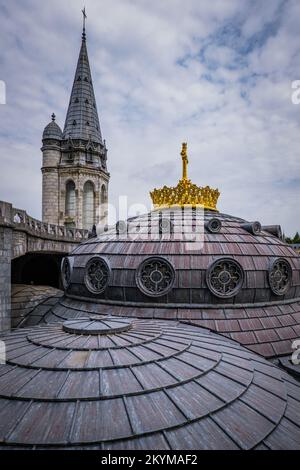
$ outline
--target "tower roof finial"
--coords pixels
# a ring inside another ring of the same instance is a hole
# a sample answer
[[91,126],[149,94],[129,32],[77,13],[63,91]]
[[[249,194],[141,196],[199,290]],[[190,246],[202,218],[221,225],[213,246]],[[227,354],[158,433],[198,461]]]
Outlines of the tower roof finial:
[[83,17],[83,27],[82,40],[85,41],[86,39],[86,28],[85,30],[87,15],[86,16],[86,11],[85,6],[82,11]]
[[56,117],[57,116],[53,113],[51,117],[53,122],[55,122]]

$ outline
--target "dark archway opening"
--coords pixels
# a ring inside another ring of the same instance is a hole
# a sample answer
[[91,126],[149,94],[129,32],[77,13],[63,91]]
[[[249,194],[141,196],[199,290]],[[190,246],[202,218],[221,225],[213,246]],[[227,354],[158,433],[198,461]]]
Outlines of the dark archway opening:
[[20,284],[43,285],[51,286],[57,288],[62,288],[60,276],[60,269],[61,261],[64,255],[56,254],[27,254],[12,261],[11,279],[13,284]]

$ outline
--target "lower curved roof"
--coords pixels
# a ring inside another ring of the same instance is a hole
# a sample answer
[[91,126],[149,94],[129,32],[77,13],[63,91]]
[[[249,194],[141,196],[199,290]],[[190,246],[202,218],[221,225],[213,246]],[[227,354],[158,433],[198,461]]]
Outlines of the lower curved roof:
[[[91,302],[62,297],[60,291],[56,291],[56,296],[48,298],[48,291],[42,304],[38,304],[22,322],[23,326],[41,325],[95,314],[131,317],[135,317],[143,319],[177,320],[214,331],[235,341],[266,358],[275,357],[292,354],[292,342],[300,337],[300,302],[296,300],[287,303],[254,305],[246,307],[242,306],[221,307],[197,309],[186,308],[184,309],[143,307],[145,308],[135,308],[126,306],[106,305],[95,302]],[[31,289],[29,285],[28,289],[30,294]],[[26,291],[22,290],[23,297]]]
[[7,349],[7,363],[0,366],[0,447],[126,449],[300,449],[300,385],[282,370],[230,340],[200,328],[171,321],[130,318],[119,318],[91,315],[85,318],[70,319],[66,322],[17,330],[4,337]]

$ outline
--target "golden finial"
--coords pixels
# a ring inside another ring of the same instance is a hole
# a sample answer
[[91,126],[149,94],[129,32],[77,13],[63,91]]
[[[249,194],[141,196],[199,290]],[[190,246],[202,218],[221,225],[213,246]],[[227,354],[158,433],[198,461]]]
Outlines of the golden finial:
[[182,143],[182,149],[181,153],[183,168],[182,178],[183,180],[187,180],[188,179],[187,176],[188,156],[187,155],[187,143]]
[[155,209],[160,208],[178,206],[182,207],[186,206],[201,207],[212,210],[217,210],[217,202],[220,194],[218,189],[213,189],[207,186],[205,187],[199,187],[191,182],[188,178],[187,173],[188,160],[187,149],[187,143],[183,143],[181,152],[183,172],[182,178],[178,183],[176,187],[169,187],[165,186],[161,189],[155,189],[150,193]]

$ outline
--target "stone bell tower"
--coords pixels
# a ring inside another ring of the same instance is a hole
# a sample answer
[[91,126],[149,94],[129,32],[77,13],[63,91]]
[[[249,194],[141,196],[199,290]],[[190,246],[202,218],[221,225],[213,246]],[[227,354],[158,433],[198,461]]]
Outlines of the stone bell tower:
[[68,109],[63,132],[55,121],[55,114],[52,115],[52,121],[46,127],[43,134],[43,164],[42,168],[43,182],[43,188],[42,217],[44,222],[54,224],[87,229],[91,229],[93,225],[105,221],[105,215],[108,198],[108,187],[110,176],[107,170],[107,150],[105,142],[102,138],[87,49],[85,26],[86,14],[83,10],[84,20],[81,47]]

